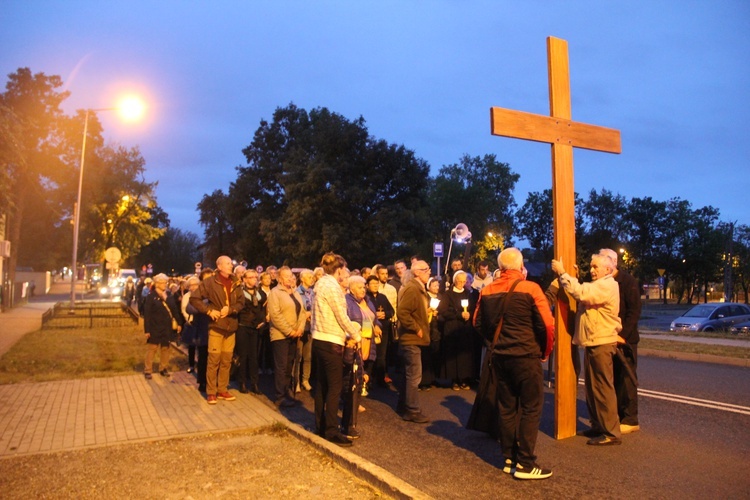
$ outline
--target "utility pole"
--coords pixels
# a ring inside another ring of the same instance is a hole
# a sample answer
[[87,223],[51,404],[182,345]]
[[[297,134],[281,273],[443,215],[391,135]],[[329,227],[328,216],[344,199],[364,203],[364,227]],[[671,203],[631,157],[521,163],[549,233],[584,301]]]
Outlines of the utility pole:
[[733,233],[735,222],[729,222],[729,242],[728,251],[726,255],[724,278],[724,302],[731,302],[733,297],[733,282],[732,278],[733,264]]

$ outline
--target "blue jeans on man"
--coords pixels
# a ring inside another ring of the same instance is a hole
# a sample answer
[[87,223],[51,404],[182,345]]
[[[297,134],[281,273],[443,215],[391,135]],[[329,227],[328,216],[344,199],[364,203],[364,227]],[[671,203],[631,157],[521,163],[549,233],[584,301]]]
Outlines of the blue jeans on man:
[[404,373],[403,377],[399,379],[399,394],[398,409],[404,409],[407,414],[421,413],[418,392],[422,377],[421,348],[416,345],[405,345],[399,344],[398,348],[398,352],[401,359]]

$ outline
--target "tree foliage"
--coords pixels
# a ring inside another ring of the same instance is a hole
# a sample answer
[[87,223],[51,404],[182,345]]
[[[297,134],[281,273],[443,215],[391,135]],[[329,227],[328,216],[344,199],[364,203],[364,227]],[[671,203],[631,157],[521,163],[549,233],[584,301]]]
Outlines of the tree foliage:
[[[231,185],[227,196],[226,227],[233,231],[235,255],[242,255],[251,263],[291,263],[313,267],[323,253],[333,250],[347,257],[352,264],[365,265],[414,251],[425,233],[424,192],[428,176],[428,165],[405,148],[370,136],[362,118],[351,121],[324,108],[317,108],[309,112],[292,105],[275,110],[272,122],[262,121],[250,145],[243,150],[248,165],[238,167],[238,178]],[[207,239],[216,235],[213,225],[219,222],[205,196],[199,208]]]
[[[7,218],[8,234],[13,250],[9,267],[12,273],[17,265],[53,269],[69,263],[72,249],[72,229],[73,209],[77,196],[85,111],[78,111],[73,117],[64,115],[60,106],[69,93],[60,91],[62,80],[57,76],[48,76],[43,73],[34,74],[26,67],[8,76],[5,93],[0,94],[0,128],[2,135],[0,146],[0,189],[3,195],[0,210]],[[104,145],[101,126],[94,112],[90,112],[88,121],[83,190],[80,210],[79,261],[103,261],[104,249],[116,244],[126,258],[137,253],[141,246],[160,236],[165,231],[152,218],[156,208],[153,184],[144,181],[145,162],[138,150]]]

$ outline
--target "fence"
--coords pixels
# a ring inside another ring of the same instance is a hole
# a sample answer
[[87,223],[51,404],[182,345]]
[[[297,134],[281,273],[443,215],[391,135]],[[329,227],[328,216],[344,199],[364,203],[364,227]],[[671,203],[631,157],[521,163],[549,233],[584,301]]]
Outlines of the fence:
[[122,303],[111,303],[89,302],[77,303],[71,311],[69,303],[57,303],[54,307],[43,314],[42,319],[42,329],[63,328],[85,328],[130,326],[138,324],[138,317],[131,309]]

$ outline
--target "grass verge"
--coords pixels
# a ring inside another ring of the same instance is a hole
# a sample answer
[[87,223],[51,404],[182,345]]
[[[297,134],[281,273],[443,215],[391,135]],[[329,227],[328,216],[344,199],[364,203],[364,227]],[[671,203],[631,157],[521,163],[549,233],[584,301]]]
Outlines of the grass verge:
[[[23,336],[0,360],[0,384],[5,384],[114,376],[143,371],[146,348],[142,326],[84,329],[55,329],[35,331]],[[174,350],[171,359],[171,370],[185,369],[187,363],[183,356],[174,356]]]
[[642,338],[638,345],[639,349],[649,349],[673,352],[677,352],[697,354],[705,354],[743,359],[750,359],[750,345],[747,347],[740,347],[720,345],[706,344],[670,340],[652,339]]

